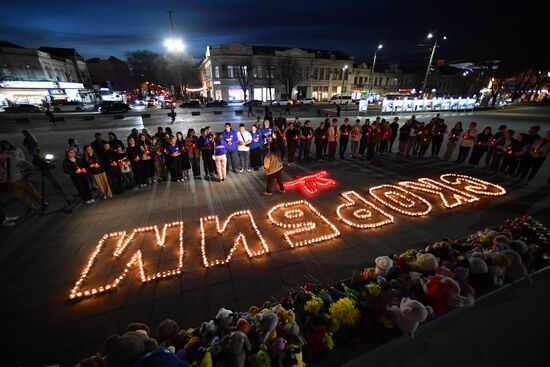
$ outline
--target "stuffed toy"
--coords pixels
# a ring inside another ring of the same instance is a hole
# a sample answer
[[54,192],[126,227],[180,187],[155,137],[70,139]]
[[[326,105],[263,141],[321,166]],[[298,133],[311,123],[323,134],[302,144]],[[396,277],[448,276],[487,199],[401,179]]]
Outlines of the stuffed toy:
[[141,367],[160,366],[183,367],[191,367],[187,362],[179,360],[174,354],[167,349],[163,348],[158,348],[153,351],[148,353],[141,357],[139,361],[132,367]]
[[393,305],[388,310],[394,323],[406,334],[414,338],[414,333],[418,327],[420,322],[424,321],[434,312],[430,306],[425,306],[418,301],[405,297],[401,299],[400,306]]
[[164,319],[166,320],[161,321],[158,327],[157,336],[156,338],[160,346],[167,348],[173,344],[173,341],[177,335],[179,330],[177,323],[173,320],[169,319]]
[[270,348],[270,355],[272,358],[276,358],[283,353],[285,349],[288,342],[284,338],[280,337],[276,339],[275,339],[271,345]]
[[467,296],[472,296],[475,294],[475,290],[468,284],[469,269],[461,267],[458,267],[453,270],[451,270],[445,267],[441,267],[436,270],[436,275],[443,277],[447,277],[453,279],[459,286],[460,290],[460,294]]
[[472,306],[474,302],[473,296],[464,296],[460,295],[460,288],[457,282],[451,278],[439,275],[431,276],[427,280],[421,279],[422,288],[424,292],[424,298],[428,304],[432,307],[435,314],[439,315],[446,312],[448,306],[455,307],[465,307]]
[[520,255],[522,263],[523,263],[526,268],[530,268],[532,266],[533,260],[533,255],[530,253],[529,248],[523,241],[519,240],[514,240],[510,242],[510,249],[516,252]]
[[102,357],[100,353],[96,353],[95,355],[89,358],[84,358],[86,359],[81,360],[77,366],[80,367],[102,367],[104,366],[104,362]]
[[303,356],[301,347],[295,345],[289,344],[286,348],[284,353],[279,356],[279,367],[306,367],[306,365],[303,361]]
[[410,267],[415,270],[422,273],[434,273],[439,266],[437,258],[433,254],[429,253],[417,253],[415,261],[409,263]]
[[200,327],[199,329],[199,333],[201,337],[201,344],[205,345],[209,343],[210,340],[214,337],[218,330],[218,329],[214,320],[210,320],[209,322],[203,322]]
[[528,279],[528,273],[526,268],[523,264],[520,255],[516,252],[512,250],[506,250],[501,253],[510,260],[510,265],[506,268],[505,277],[507,280],[512,281],[527,277]]
[[381,276],[386,277],[387,273],[391,269],[393,265],[393,261],[390,257],[386,256],[380,256],[375,259],[375,274]]
[[293,322],[295,319],[295,315],[293,311],[292,310],[288,310],[288,312],[282,305],[278,314],[279,320],[280,321],[285,324],[291,322]]
[[212,355],[212,351],[210,347],[209,348],[205,348],[201,347],[200,349],[199,347],[199,355],[197,359],[198,360],[191,365],[194,367],[212,367],[213,365]]
[[220,308],[215,318],[216,325],[223,331],[229,329],[233,323],[233,312],[230,310],[224,308]]
[[260,343],[266,344],[268,340],[272,335],[272,332],[276,329],[278,322],[278,313],[279,309],[278,307],[273,311],[266,310],[256,315],[256,320],[255,324],[256,330],[259,335],[260,339]]
[[242,332],[238,331],[234,331],[222,338],[222,343],[224,350],[230,354],[231,358],[231,367],[245,367],[246,357],[247,353],[251,351],[251,346],[248,338],[246,334]]
[[293,344],[297,345],[301,347],[306,343],[305,340],[302,335],[301,332],[299,325],[294,321],[286,324],[283,329],[286,339],[292,344]]
[[108,366],[125,367],[130,367],[134,365],[139,358],[159,347],[156,340],[149,337],[144,330],[139,330],[137,331],[130,331],[123,334],[122,336],[118,335],[112,335],[108,337],[105,343],[106,356],[105,361]]
[[261,344],[258,351],[255,355],[250,358],[251,364],[252,366],[261,367],[271,367],[271,359],[266,346],[265,344]]
[[246,334],[247,334],[250,332],[251,328],[250,324],[247,320],[243,318],[239,318],[236,324],[235,330],[243,332]]
[[147,335],[151,335],[149,326],[143,323],[137,322],[133,322],[128,325],[125,331],[125,332],[132,331],[143,330],[145,331]]
[[364,281],[369,282],[375,280],[377,276],[376,273],[376,268],[374,267],[368,267],[370,268],[365,268],[361,273],[361,277]]

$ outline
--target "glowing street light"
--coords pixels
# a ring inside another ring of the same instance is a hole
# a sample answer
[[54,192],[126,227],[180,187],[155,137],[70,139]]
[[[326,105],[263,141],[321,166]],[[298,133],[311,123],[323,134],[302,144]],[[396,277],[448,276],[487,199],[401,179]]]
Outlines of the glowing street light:
[[166,48],[168,52],[183,52],[185,48],[185,46],[182,40],[180,39],[173,38],[169,38],[164,41],[164,45]]
[[[438,42],[433,33],[429,32],[426,39],[430,39],[435,38],[435,41],[432,47],[431,53],[428,65],[422,85],[422,87],[419,93],[423,93],[426,88],[426,86],[428,79],[436,48],[438,47]],[[447,36],[443,36],[441,40],[447,40]]]
[[340,96],[340,104],[341,104],[343,93],[344,95],[344,87],[345,73],[348,68],[348,66],[347,64],[343,66],[342,71],[343,71],[342,76],[342,86]]
[[373,74],[375,66],[377,56],[377,52],[383,48],[383,46],[382,44],[378,44],[378,46],[376,50],[375,51],[373,59],[373,63],[370,74],[368,82],[368,86],[367,101],[370,99],[370,93],[373,86]]

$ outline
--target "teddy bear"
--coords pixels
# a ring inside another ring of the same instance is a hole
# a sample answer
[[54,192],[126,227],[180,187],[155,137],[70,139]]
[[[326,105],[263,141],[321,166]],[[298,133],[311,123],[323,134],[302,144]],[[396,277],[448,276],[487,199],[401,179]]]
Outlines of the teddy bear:
[[211,347],[206,348],[202,347],[198,349],[198,357],[196,361],[191,365],[194,367],[213,367],[212,351]]
[[199,334],[201,337],[201,344],[204,345],[208,344],[210,340],[214,337],[218,330],[217,326],[213,319],[208,322],[203,322],[200,327],[199,330]]
[[218,328],[222,333],[229,330],[233,323],[233,317],[234,313],[230,310],[226,309],[222,307],[223,308],[220,308],[215,318],[215,322],[218,327]]
[[455,307],[468,307],[474,305],[474,298],[470,295],[460,295],[460,288],[457,282],[453,279],[449,277],[439,275],[431,276],[426,280],[421,278],[421,283],[424,294],[425,301],[433,308],[434,313],[438,315],[446,312],[448,306]]
[[393,265],[393,261],[390,257],[386,256],[380,256],[375,259],[375,271],[376,275],[386,277],[387,273],[391,269]]
[[272,358],[276,358],[283,353],[288,343],[284,338],[280,337],[278,337],[278,338],[274,340],[270,347],[270,355]]
[[494,285],[492,277],[489,272],[488,266],[481,254],[473,254],[469,256],[468,255],[467,259],[469,267],[469,284],[475,289],[485,289],[489,288]]
[[231,357],[231,367],[245,367],[246,357],[247,353],[251,351],[251,346],[248,338],[246,334],[240,331],[234,331],[229,334],[224,336],[221,342],[223,347],[228,353]]
[[239,318],[236,324],[235,329],[238,331],[245,332],[243,333],[247,334],[251,331],[251,327],[249,322],[244,318]]
[[434,273],[439,266],[437,258],[433,254],[429,253],[417,253],[415,260],[409,263],[409,266],[414,270],[423,273]]
[[132,331],[143,330],[145,331],[147,335],[151,335],[149,326],[143,323],[139,322],[133,322],[129,324],[126,329],[125,332]]
[[261,344],[259,347],[258,352],[250,357],[250,362],[251,366],[260,367],[272,367],[271,358],[265,344]]
[[292,344],[293,344],[297,345],[301,347],[302,346],[306,343],[305,340],[302,335],[301,332],[299,325],[294,321],[292,321],[283,326],[283,331],[285,336],[288,341]]
[[414,333],[418,327],[420,322],[425,321],[433,312],[432,307],[423,305],[421,302],[406,297],[402,297],[399,307],[393,304],[388,310],[394,323],[406,334],[414,338]]
[[96,354],[88,358],[86,358],[82,360],[78,363],[76,367],[102,367],[104,366],[104,362],[102,357],[100,353],[96,353]]
[[280,306],[276,306],[275,310],[264,310],[256,315],[256,319],[255,326],[257,332],[260,338],[260,343],[266,344],[272,333],[276,329],[278,322],[278,314]]
[[462,267],[457,267],[452,270],[445,267],[441,267],[436,270],[436,275],[451,278],[456,281],[459,286],[460,290],[460,294],[467,296],[474,296],[475,292],[474,288],[471,287],[468,283],[469,269]]
[[144,330],[139,330],[135,331],[128,331],[121,336],[119,335],[110,335],[105,342],[105,349],[106,353],[105,362],[110,367],[130,367],[134,365],[136,361],[144,355],[159,347],[156,340],[149,337]]
[[161,321],[158,327],[156,340],[162,348],[163,347],[168,348],[173,345],[173,341],[178,334],[179,328],[177,324],[174,320],[168,319],[164,319],[166,320]]

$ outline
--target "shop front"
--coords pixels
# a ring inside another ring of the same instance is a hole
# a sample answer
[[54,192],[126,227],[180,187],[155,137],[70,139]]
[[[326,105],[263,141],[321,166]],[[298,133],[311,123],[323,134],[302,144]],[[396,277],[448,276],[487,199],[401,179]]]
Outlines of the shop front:
[[0,81],[0,106],[16,105],[21,104],[31,104],[35,105],[52,104],[58,103],[65,100],[91,103],[95,101],[95,93],[84,88],[83,83],[61,82],[39,81]]

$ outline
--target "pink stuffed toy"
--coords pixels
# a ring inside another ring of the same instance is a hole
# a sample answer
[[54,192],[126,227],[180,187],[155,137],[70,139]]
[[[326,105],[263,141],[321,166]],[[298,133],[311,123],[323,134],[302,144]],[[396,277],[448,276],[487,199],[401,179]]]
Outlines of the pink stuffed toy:
[[468,295],[464,296],[460,295],[460,286],[455,280],[449,277],[440,275],[430,276],[427,281],[421,278],[421,282],[425,295],[426,302],[432,306],[436,314],[441,314],[447,311],[447,306],[456,307],[468,307],[474,305],[474,299],[472,295]]
[[400,307],[394,305],[388,309],[388,310],[394,323],[406,334],[414,338],[414,332],[418,329],[419,323],[424,321],[434,312],[430,306],[424,306],[421,302],[405,297],[401,299]]

